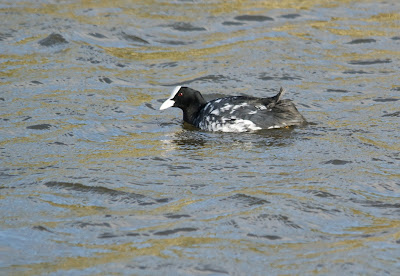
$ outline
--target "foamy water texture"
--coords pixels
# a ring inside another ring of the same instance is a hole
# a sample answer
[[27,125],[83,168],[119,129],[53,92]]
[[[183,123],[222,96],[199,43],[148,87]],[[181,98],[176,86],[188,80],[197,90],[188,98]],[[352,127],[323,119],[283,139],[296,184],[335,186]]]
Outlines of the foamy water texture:
[[[2,274],[29,275],[277,275],[285,274],[361,275],[397,275],[400,270],[400,107],[400,33],[400,5],[398,1],[218,1],[20,1],[2,0],[0,5],[0,270]],[[182,112],[177,109],[157,110],[176,85],[193,87],[209,99],[228,95],[273,96],[282,86],[310,124],[304,127],[237,134],[203,132],[182,124]]]

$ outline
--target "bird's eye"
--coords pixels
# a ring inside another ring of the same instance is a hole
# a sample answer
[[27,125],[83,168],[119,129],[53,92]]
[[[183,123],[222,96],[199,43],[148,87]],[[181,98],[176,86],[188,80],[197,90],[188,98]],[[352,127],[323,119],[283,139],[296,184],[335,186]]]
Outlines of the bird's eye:
[[183,96],[183,93],[181,91],[179,94],[178,92],[178,96]]

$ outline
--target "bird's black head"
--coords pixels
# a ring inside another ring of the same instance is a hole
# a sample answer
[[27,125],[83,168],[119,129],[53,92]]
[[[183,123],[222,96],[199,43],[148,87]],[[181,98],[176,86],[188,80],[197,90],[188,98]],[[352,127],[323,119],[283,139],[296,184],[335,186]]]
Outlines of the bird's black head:
[[160,110],[166,109],[170,107],[177,107],[183,110],[184,121],[192,124],[195,116],[199,110],[206,102],[202,96],[199,91],[186,87],[177,86],[172,92],[169,98],[161,105]]

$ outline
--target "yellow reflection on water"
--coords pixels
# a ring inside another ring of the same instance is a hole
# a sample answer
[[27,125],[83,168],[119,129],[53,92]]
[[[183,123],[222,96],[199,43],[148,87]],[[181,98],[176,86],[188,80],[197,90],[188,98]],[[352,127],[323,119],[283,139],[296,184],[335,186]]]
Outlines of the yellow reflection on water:
[[101,252],[95,253],[87,257],[58,257],[52,262],[48,262],[25,265],[14,265],[13,268],[21,275],[37,275],[45,273],[50,273],[65,270],[70,270],[77,269],[82,270],[88,268],[112,263],[116,264],[129,262],[140,256],[154,256],[162,258],[170,258],[164,251],[174,248],[195,248],[199,246],[214,246],[220,243],[226,242],[232,246],[237,245],[241,245],[239,241],[205,237],[176,237],[178,238],[154,239],[150,239],[143,243],[136,243],[132,242],[128,243],[112,245],[101,245],[69,244],[72,246],[83,247],[87,249],[100,250]]
[[187,49],[179,51],[174,48],[169,49],[167,48],[156,47],[134,48],[136,49],[130,48],[102,47],[101,48],[111,55],[121,58],[133,60],[145,61],[158,60],[180,61],[185,60],[202,60],[205,56],[218,53],[222,53],[227,50],[232,48],[235,44],[227,44],[225,45],[220,45],[211,47],[194,49]]

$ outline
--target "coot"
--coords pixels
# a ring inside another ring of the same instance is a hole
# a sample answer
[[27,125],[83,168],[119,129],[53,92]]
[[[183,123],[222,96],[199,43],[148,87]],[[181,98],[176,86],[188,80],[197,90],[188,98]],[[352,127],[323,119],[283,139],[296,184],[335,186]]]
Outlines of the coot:
[[293,103],[289,100],[280,99],[285,91],[282,87],[278,94],[273,97],[265,98],[261,98],[246,96],[231,96],[217,99],[207,102],[203,97],[199,91],[186,87],[177,86],[172,92],[169,98],[161,105],[160,110],[166,109],[170,107],[177,107],[183,110],[183,120],[188,123],[203,130],[229,132],[248,132],[260,130],[302,125],[306,123],[305,119],[299,112]]

